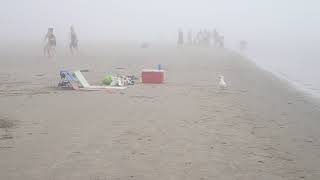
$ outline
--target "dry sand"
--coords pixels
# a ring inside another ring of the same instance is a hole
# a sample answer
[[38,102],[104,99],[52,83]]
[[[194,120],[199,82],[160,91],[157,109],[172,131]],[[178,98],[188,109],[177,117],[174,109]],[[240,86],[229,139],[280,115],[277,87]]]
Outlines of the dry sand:
[[[6,180],[128,180],[236,180],[278,180],[297,179],[320,180],[320,174],[320,110],[319,103],[271,75],[259,69],[253,64],[237,54],[221,49],[191,48],[178,49],[174,47],[141,49],[137,47],[117,47],[100,48],[90,53],[84,53],[80,56],[59,56],[51,60],[40,56],[2,56],[0,60],[0,119],[13,121],[16,125],[8,130],[11,138],[0,138],[0,180]],[[101,92],[80,92],[56,89],[59,69],[90,69],[87,78],[93,84],[98,84],[106,72],[139,75],[141,69],[154,67],[160,62],[166,71],[166,84],[152,85],[137,84],[123,91]],[[224,91],[218,89],[218,78],[221,73],[230,87]],[[5,133],[4,129],[0,129],[0,136]]]

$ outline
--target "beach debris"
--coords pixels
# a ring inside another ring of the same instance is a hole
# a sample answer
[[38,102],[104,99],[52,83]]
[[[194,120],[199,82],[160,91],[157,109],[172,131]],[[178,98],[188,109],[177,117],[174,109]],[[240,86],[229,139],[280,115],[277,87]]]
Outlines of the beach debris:
[[311,143],[313,143],[313,140],[311,139],[305,139],[304,142]]
[[0,118],[0,128],[4,129],[9,128],[10,128],[14,127],[14,123],[12,121],[2,118]]
[[115,69],[119,70],[123,70],[127,68],[121,67],[116,67]]
[[128,81],[128,85],[134,85],[135,83],[139,78],[134,75],[128,75],[127,77]]
[[10,149],[15,147],[9,146],[0,146],[0,149]]
[[136,76],[132,75],[126,75],[128,76],[124,76],[122,77],[124,85],[126,86],[130,85],[134,85],[136,80],[138,79]]
[[81,72],[89,72],[89,69],[83,69],[81,70],[79,71]]
[[46,74],[37,74],[34,76],[41,77],[45,75]]
[[123,76],[114,76],[109,75],[105,76],[105,77],[102,82],[104,85],[117,86],[124,86],[133,85],[135,84],[135,80],[139,79],[137,78],[133,75]]
[[14,138],[10,135],[9,131],[9,128],[13,128],[15,126],[14,122],[7,119],[1,118],[0,119],[0,129],[4,129],[4,133],[1,137],[0,139],[10,139]]
[[224,79],[224,77],[222,74],[219,78],[219,85],[220,89],[226,89],[227,87],[227,85]]
[[107,178],[103,178],[99,176],[95,176],[97,177],[90,178],[90,180],[107,180]]

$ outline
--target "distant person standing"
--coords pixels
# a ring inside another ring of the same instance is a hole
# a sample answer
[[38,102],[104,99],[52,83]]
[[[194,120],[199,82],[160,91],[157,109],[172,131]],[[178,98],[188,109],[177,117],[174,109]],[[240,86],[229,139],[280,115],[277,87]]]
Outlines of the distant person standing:
[[199,33],[199,45],[202,46],[204,41],[204,33],[201,29]]
[[209,46],[210,44],[210,36],[209,31],[205,29],[204,32],[203,44],[206,46]]
[[188,32],[188,44],[191,45],[193,44],[192,32],[190,29]]
[[78,48],[78,39],[77,34],[76,34],[73,26],[71,26],[70,29],[70,42],[69,46],[71,54],[74,54],[74,50],[76,50],[77,52]]
[[196,38],[196,44],[199,45],[200,45],[201,41],[201,32],[202,34],[201,30],[197,33]]
[[182,30],[180,29],[178,32],[178,41],[177,42],[178,46],[183,46],[184,42],[184,38]]
[[246,50],[247,46],[247,41],[243,40],[241,40],[240,43],[240,51],[242,52]]
[[220,35],[222,36],[219,36],[219,47],[224,48],[224,36]]
[[217,47],[219,43],[219,35],[216,29],[215,28],[212,34],[212,37],[214,42],[214,46]]
[[44,55],[49,57],[49,58],[55,55],[56,51],[55,52],[56,42],[56,37],[53,32],[55,30],[52,28],[48,28],[48,30],[47,34],[46,34],[44,39],[45,43],[44,50]]

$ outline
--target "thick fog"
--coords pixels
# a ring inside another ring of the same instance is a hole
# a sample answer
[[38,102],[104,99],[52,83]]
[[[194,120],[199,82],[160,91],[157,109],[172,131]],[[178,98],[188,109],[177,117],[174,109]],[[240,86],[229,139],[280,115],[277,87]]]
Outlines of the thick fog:
[[86,41],[122,42],[127,41],[156,43],[161,41],[175,44],[177,36],[177,31],[180,27],[185,32],[191,30],[195,32],[201,29],[216,29],[225,36],[226,47],[236,49],[240,40],[245,40],[249,42],[247,53],[255,58],[278,61],[280,59],[299,59],[298,66],[306,60],[315,61],[320,57],[318,49],[320,45],[320,10],[320,1],[315,0],[302,1],[298,0],[172,0],[55,0],[2,0],[0,8],[0,44],[4,45],[8,43],[41,43],[48,27],[54,27],[58,45],[67,44],[67,40],[70,26],[74,25],[80,41],[80,45]]
[[239,40],[245,40],[249,43],[245,54],[264,68],[280,75],[291,81],[310,89],[317,90],[320,95],[320,75],[318,70],[320,57],[319,49],[320,45],[320,1],[315,0],[217,0],[107,0],[2,0],[0,8],[0,53],[9,50],[17,51],[19,45],[27,46],[34,43],[39,50],[34,51],[40,54],[44,36],[47,31],[48,27],[53,27],[57,38],[57,46],[66,49],[68,41],[69,26],[74,25],[81,46],[88,46],[87,42],[120,43],[131,42],[135,43],[148,42],[153,44],[165,42],[172,45],[176,43],[178,29],[182,29],[185,33],[190,30],[196,32],[202,29],[215,29],[225,37],[225,46],[235,50],[239,49]]
[[215,29],[224,34],[228,42],[235,42],[241,39],[245,39],[253,43],[259,43],[259,45],[276,42],[285,41],[290,44],[298,40],[302,43],[313,41],[319,41],[320,24],[318,18],[320,14],[318,7],[320,7],[320,2],[315,0],[302,1],[298,0],[205,0],[103,0],[11,0],[2,0],[0,8],[0,13],[1,31],[0,36],[2,42],[9,41],[38,41],[42,39],[48,27],[54,27],[57,38],[59,41],[66,39],[70,24],[74,25],[80,39],[85,40],[148,40],[152,41],[163,40],[174,40],[178,27],[186,31],[190,29],[195,31],[201,28]]

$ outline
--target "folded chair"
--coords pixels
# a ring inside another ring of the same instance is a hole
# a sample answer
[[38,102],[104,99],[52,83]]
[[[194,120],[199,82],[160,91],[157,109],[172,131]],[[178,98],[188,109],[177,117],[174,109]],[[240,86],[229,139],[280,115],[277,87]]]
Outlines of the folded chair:
[[58,82],[58,87],[66,88],[68,89],[79,90],[79,87],[76,81],[76,80],[73,75],[72,72],[64,70],[60,71],[60,77],[61,79],[59,83]]

